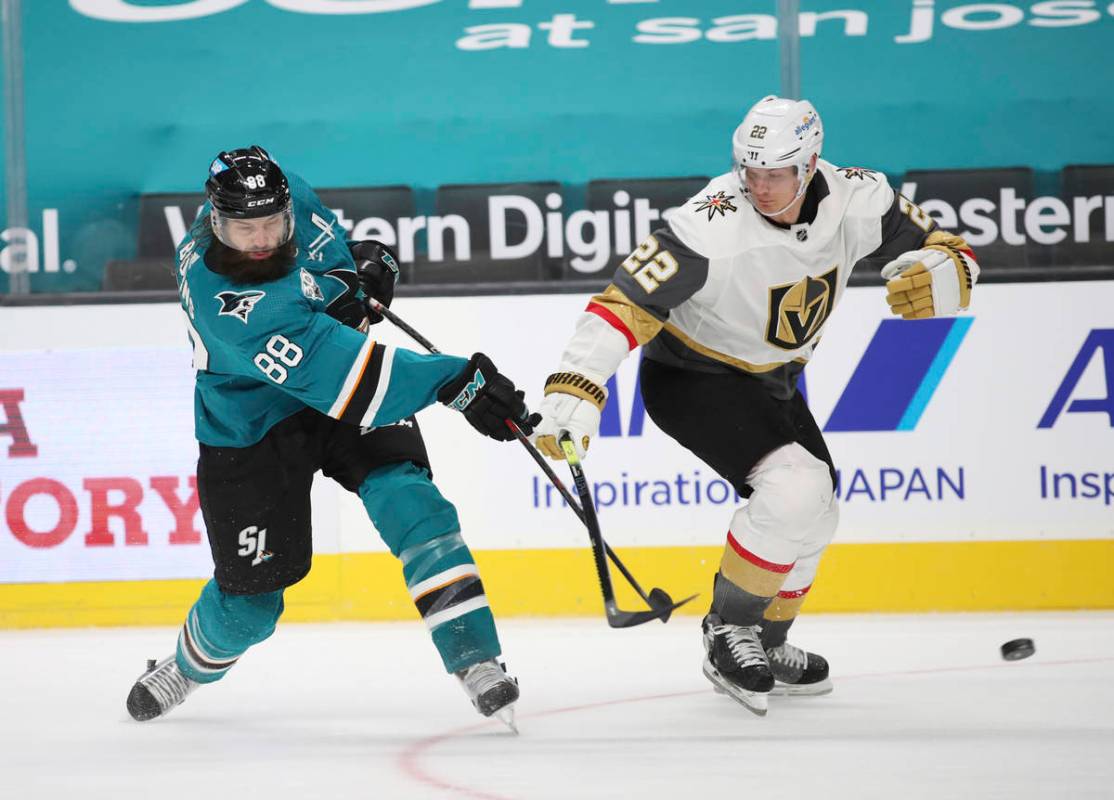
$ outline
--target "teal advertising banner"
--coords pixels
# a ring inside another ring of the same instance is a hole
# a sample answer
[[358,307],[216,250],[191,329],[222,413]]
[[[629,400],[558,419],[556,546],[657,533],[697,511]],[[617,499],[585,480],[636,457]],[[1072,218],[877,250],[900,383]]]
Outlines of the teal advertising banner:
[[[23,0],[22,31],[30,237],[5,227],[0,240],[0,291],[6,291],[15,247],[24,240],[32,292],[97,290],[107,260],[135,257],[139,195],[199,190],[209,160],[220,150],[258,142],[317,187],[404,185],[426,190],[453,183],[551,181],[572,187],[603,178],[715,175],[730,168],[730,135],[750,103],[779,89],[776,0],[34,0]],[[945,0],[803,0],[799,19],[802,93],[815,103],[826,124],[825,157],[838,164],[868,166],[898,177],[910,170],[1023,165],[1051,173],[1068,164],[1114,162],[1114,111],[1109,101],[1114,4],[1084,0],[967,4]]]

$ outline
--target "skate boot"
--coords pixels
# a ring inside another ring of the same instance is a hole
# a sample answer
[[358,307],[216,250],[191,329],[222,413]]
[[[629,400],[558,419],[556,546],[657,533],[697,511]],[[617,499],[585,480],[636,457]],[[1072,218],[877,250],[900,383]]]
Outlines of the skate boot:
[[137,721],[144,721],[163,716],[180,703],[200,685],[180,672],[173,654],[157,663],[153,660],[148,661],[147,670],[136,682],[129,693],[126,703],[130,715]]
[[759,626],[742,626],[727,624],[715,613],[709,613],[704,619],[703,624],[706,655],[703,664],[703,673],[715,686],[717,691],[729,695],[756,715],[765,716],[767,712],[768,695],[774,684],[774,680],[766,654],[759,640]]
[[806,696],[824,695],[830,693],[833,687],[829,677],[829,665],[823,657],[803,650],[786,642],[779,646],[770,648],[765,650],[775,682],[771,695]]
[[513,731],[518,733],[514,718],[514,703],[520,696],[517,680],[506,673],[505,666],[494,659],[490,659],[472,665],[456,673],[475,708],[485,717],[495,716]]

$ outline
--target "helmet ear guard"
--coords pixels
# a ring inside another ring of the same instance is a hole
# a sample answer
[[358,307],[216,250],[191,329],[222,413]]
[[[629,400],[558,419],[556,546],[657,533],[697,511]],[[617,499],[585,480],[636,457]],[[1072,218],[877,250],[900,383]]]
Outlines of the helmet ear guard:
[[734,133],[732,140],[734,171],[740,182],[743,195],[754,205],[746,180],[746,169],[774,169],[793,166],[797,169],[798,188],[792,201],[779,211],[771,214],[754,207],[766,216],[777,216],[786,210],[804,194],[811,176],[809,169],[814,155],[819,159],[823,142],[823,126],[818,113],[808,100],[791,100],[769,95],[752,106]]

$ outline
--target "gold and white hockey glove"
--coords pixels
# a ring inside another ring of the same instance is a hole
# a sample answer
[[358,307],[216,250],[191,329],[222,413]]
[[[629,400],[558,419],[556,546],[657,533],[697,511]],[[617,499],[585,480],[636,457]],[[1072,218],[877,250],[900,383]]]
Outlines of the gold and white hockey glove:
[[547,377],[544,391],[545,397],[539,409],[542,419],[535,427],[536,445],[542,453],[554,460],[564,460],[564,454],[557,441],[566,430],[570,435],[578,456],[584,458],[591,439],[598,433],[602,410],[607,400],[607,390],[585,376],[572,372],[558,372]]
[[972,289],[979,273],[977,262],[965,252],[955,247],[940,245],[931,245],[922,249],[903,253],[883,267],[881,274],[887,281],[887,301],[893,313],[907,319],[918,319],[953,315],[969,306]]

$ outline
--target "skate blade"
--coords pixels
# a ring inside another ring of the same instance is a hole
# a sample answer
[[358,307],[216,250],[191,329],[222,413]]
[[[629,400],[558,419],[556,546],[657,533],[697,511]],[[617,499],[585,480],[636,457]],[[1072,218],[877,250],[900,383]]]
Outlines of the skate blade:
[[779,682],[775,682],[775,687],[770,691],[771,696],[820,696],[830,694],[833,690],[833,685],[830,679],[825,678],[824,680],[811,684],[803,685],[787,684]]
[[766,716],[768,709],[768,693],[752,692],[737,687],[725,680],[719,672],[711,664],[706,661],[703,670],[706,677],[711,681],[716,692],[730,697],[735,700],[749,711],[757,716],[762,717]]
[[519,735],[519,731],[516,724],[514,704],[511,704],[493,713],[493,716],[506,725],[511,732],[515,735]]

